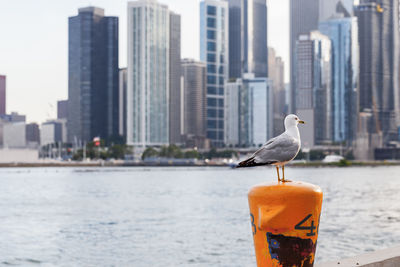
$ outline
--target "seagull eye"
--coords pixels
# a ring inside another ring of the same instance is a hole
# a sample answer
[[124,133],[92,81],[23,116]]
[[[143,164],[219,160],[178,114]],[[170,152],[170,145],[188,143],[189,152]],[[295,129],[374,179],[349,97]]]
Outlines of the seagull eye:
[[298,118],[295,118],[295,120],[298,120]]

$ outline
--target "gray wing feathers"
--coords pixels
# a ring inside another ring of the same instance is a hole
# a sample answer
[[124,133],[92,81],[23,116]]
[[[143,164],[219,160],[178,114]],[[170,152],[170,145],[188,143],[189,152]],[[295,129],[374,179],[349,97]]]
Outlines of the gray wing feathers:
[[261,163],[274,161],[283,162],[289,161],[293,159],[297,154],[300,148],[300,145],[298,141],[285,133],[284,133],[270,140],[261,148],[253,154],[256,163]]

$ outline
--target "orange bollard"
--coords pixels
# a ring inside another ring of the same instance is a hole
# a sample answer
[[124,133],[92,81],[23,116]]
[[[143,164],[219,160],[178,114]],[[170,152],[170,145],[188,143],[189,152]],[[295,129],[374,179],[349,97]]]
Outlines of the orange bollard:
[[323,195],[320,187],[308,183],[300,182],[294,182],[278,183],[273,183],[254,186],[249,192],[248,197],[250,209],[250,213],[257,263],[258,267],[282,266],[283,267],[300,267],[313,266],[315,256],[319,224]]

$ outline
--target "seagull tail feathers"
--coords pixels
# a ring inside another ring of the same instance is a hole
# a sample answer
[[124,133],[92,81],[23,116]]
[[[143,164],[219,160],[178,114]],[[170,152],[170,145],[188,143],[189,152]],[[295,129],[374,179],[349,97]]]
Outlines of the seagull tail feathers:
[[236,168],[249,167],[260,166],[265,165],[269,165],[274,163],[277,161],[271,161],[260,163],[255,162],[255,157],[250,157],[250,158],[243,161],[239,163],[236,167]]

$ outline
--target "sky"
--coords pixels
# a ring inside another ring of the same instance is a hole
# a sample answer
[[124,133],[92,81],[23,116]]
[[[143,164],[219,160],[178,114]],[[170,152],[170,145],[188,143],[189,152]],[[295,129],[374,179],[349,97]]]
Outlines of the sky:
[[[105,16],[119,16],[119,61],[120,67],[126,67],[127,41],[127,0],[121,0],[0,0],[0,74],[7,76],[7,113],[14,111],[27,116],[27,121],[40,123],[57,116],[57,101],[67,99],[68,95],[68,17],[77,15],[78,8],[90,5],[105,8]],[[158,0],[159,2],[167,4],[171,10],[181,15],[181,57],[199,59],[199,0]],[[289,46],[289,0],[267,0],[268,10],[268,45],[276,49],[278,56],[282,57],[285,63],[285,79],[288,80]]]

